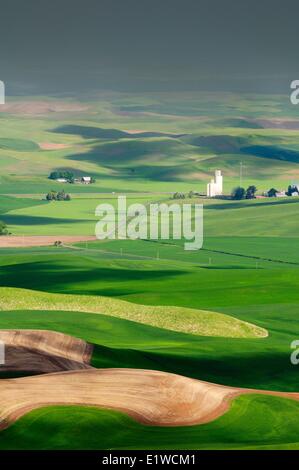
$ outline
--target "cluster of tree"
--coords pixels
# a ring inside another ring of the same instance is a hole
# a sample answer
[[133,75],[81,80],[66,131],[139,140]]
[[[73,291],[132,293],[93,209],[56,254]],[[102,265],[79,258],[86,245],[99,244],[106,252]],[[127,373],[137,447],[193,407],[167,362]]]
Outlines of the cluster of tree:
[[183,193],[177,192],[173,194],[173,199],[185,199],[186,197],[187,196]]
[[287,196],[292,196],[294,192],[295,193],[299,193],[299,187],[298,189],[297,185],[290,185],[289,184],[288,189],[286,193]]
[[277,189],[273,188],[272,188],[267,192],[267,196],[270,197],[276,197],[277,193],[279,193],[279,191]]
[[[75,178],[74,174],[72,172],[65,170],[61,171],[54,171],[50,173],[49,178],[53,180],[64,179],[69,183],[73,183],[82,181],[82,178]],[[92,184],[96,182],[95,178],[93,177],[90,178],[90,183]]]
[[252,185],[246,189],[240,186],[235,188],[234,189],[232,192],[232,199],[236,200],[249,199],[254,199],[256,194],[257,190],[256,186]]
[[71,199],[70,195],[63,190],[58,192],[54,191],[51,191],[46,195],[46,199],[49,201],[70,201]]
[[173,194],[173,199],[182,199],[189,198],[189,199],[194,197],[199,196],[199,193],[197,193],[191,190],[188,193],[184,194],[186,193],[177,192]]
[[5,223],[1,221],[0,222],[0,236],[3,235],[8,235],[9,233],[9,232]]
[[72,172],[68,171],[54,171],[50,173],[49,178],[50,179],[56,180],[59,179],[65,179],[69,182],[73,182],[74,180],[74,175]]

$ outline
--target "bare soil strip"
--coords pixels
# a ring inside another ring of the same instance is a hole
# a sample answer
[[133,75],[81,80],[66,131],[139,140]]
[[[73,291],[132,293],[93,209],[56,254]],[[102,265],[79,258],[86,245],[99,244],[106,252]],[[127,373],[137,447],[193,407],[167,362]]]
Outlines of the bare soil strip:
[[189,425],[208,422],[225,412],[229,405],[229,401],[236,393],[235,389],[207,383],[177,375],[156,371],[133,369],[92,369],[87,370],[64,372],[16,379],[0,380],[0,400],[1,404],[0,419],[0,429],[8,426],[21,416],[33,409],[51,405],[86,405],[118,410],[124,412],[141,423],[151,425],[168,426]]
[[60,241],[63,243],[75,243],[85,241],[92,241],[97,240],[95,236],[59,236],[60,235],[54,236],[0,236],[0,248],[19,247],[49,246],[54,245],[55,241]]
[[90,363],[93,346],[80,339],[58,332],[43,330],[0,330],[0,341],[4,342],[5,346],[5,364],[1,366],[0,371],[27,371],[37,373],[46,373],[70,370],[77,370],[91,368]]
[[13,114],[18,115],[18,114],[25,115],[40,115],[52,113],[77,113],[86,111],[89,109],[88,106],[83,105],[79,103],[56,101],[35,100],[29,101],[24,101],[20,100],[12,103],[7,103],[0,107],[0,112]]
[[68,148],[71,146],[69,144],[59,143],[42,142],[38,144],[40,148],[40,149],[45,150],[58,150]]
[[113,409],[123,412],[143,424],[161,426],[186,426],[207,423],[223,415],[229,408],[232,399],[242,394],[250,393],[269,394],[299,400],[299,393],[272,392],[228,387],[163,372],[157,371],[137,369],[88,369],[48,374],[38,376],[4,380],[0,380],[0,429],[4,429],[28,412],[37,408],[54,405],[76,405],[97,406],[101,408]]

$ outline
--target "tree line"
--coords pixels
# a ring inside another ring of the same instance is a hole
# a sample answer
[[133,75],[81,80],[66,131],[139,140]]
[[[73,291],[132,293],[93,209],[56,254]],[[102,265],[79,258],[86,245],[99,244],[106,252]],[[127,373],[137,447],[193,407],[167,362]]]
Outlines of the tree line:
[[239,187],[234,188],[231,195],[234,200],[250,199],[254,199],[256,194],[257,190],[256,186],[252,185],[251,185],[246,189],[244,188],[239,186]]
[[[49,176],[49,179],[53,180],[64,179],[69,183],[73,183],[77,182],[77,180],[74,174],[74,173],[71,172],[67,170],[57,171],[58,170],[51,172]],[[96,182],[95,178],[93,177],[91,177],[90,182],[92,184]],[[78,181],[81,180],[81,178],[78,178]]]
[[[247,199],[252,199],[256,197],[257,188],[253,184],[246,189],[242,187],[238,186],[239,187],[234,188],[231,195],[232,199],[238,200]],[[299,190],[298,186],[293,184],[294,185],[289,185],[287,190],[284,194],[287,196],[292,196],[294,193],[295,195],[299,194]],[[266,192],[264,194],[269,197],[275,197],[281,192],[273,187]]]
[[70,194],[64,192],[66,191],[63,190],[58,192],[51,190],[46,196],[46,200],[49,201],[70,201],[71,199],[71,198]]
[[0,236],[3,235],[9,235],[9,232],[6,225],[3,221],[0,221]]

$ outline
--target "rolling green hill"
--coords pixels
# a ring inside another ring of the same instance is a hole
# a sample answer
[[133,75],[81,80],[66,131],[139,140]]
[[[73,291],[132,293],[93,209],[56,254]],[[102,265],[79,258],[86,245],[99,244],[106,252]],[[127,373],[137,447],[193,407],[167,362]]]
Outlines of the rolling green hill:
[[57,294],[51,294],[34,291],[4,288],[0,288],[0,310],[46,310],[77,311],[90,312],[98,314],[105,314],[170,330],[206,336],[237,337],[244,338],[267,337],[267,332],[263,329],[236,319],[232,317],[215,312],[195,310],[179,307],[155,307],[136,305],[119,300],[96,296],[81,296]]
[[[276,198],[268,199],[236,201],[224,200],[210,200],[197,198],[182,200],[188,203],[204,203],[204,224],[205,238],[216,237],[287,237],[298,237],[299,198],[295,197],[280,199]],[[0,216],[7,224],[14,235],[94,235],[95,225],[99,218],[95,216],[95,208],[102,203],[108,203],[117,208],[117,195],[92,194],[88,197],[73,197],[71,201],[63,202],[56,201],[48,202],[44,200],[45,194],[33,198],[18,198],[0,197]],[[131,194],[127,193],[127,205],[139,202],[147,206],[150,202],[166,202],[170,204],[174,202],[168,194]],[[67,191],[72,185],[64,185],[59,188]]]
[[[90,450],[107,449],[174,449],[179,450],[196,449],[299,449],[298,435],[299,429],[299,404],[291,400],[262,396],[249,395],[240,397],[234,401],[230,411],[212,423],[198,426],[180,427],[157,427],[140,425],[121,413],[93,408],[71,407],[50,407],[36,410],[23,417],[8,429],[2,432],[0,445],[0,449],[86,449]],[[46,442],[40,438],[45,433],[49,436]]]
[[[88,174],[96,177],[97,183],[91,187],[73,186],[72,192],[158,191],[204,190],[213,170],[218,167],[223,168],[225,179],[225,189],[228,193],[238,184],[240,160],[244,162],[244,185],[256,184],[261,192],[273,186],[283,189],[299,175],[298,156],[299,148],[294,107],[286,105],[284,98],[279,96],[216,94],[185,93],[171,94],[164,93],[157,96],[130,94],[103,95],[93,100],[87,100],[79,103],[61,99],[61,105],[65,112],[51,108],[52,101],[46,97],[33,98],[31,103],[18,98],[19,111],[12,107],[12,112],[1,116],[0,145],[0,194],[36,194],[50,190],[54,183],[48,182],[47,177],[52,170],[67,168],[81,174]],[[275,111],[276,121],[272,118]]]
[[[93,367],[125,367],[155,369],[226,385],[268,390],[298,391],[298,368],[290,363],[291,342],[299,337],[299,278],[298,231],[299,199],[213,200],[196,197],[178,201],[204,203],[204,244],[202,250],[190,252],[183,250],[184,240],[111,240],[79,243],[75,246],[0,249],[0,329],[22,328],[54,330],[76,336],[94,344]],[[127,194],[128,203],[173,202],[173,192],[204,191],[216,168],[223,169],[226,194],[240,183],[240,161],[243,165],[242,185],[256,184],[260,193],[272,187],[283,189],[299,179],[299,114],[285,96],[193,93],[133,93],[103,93],[95,97],[78,100],[55,98],[40,97],[11,100],[13,106],[0,116],[0,218],[15,235],[93,235],[96,223],[95,207],[102,202],[116,206],[118,194]],[[174,428],[142,426],[120,413],[92,408],[68,407],[45,408],[31,412],[1,434],[0,449],[87,449],[172,448],[180,449],[249,448],[298,448],[298,403],[273,397],[249,395],[238,398],[224,416],[206,425]],[[48,179],[51,170],[67,170],[77,175],[95,176],[96,183],[91,185],[59,183]],[[71,202],[49,202],[43,198],[51,189],[71,192]]]
[[[47,292],[81,295],[94,295],[126,300],[141,305],[152,305],[185,307],[224,313],[266,329],[270,333],[267,338],[237,338],[233,339],[191,335],[160,329],[118,318],[79,312],[47,311],[1,311],[0,316],[0,328],[32,328],[53,329],[80,337],[97,345],[94,357],[96,367],[136,367],[160,369],[227,385],[290,391],[296,391],[298,387],[298,370],[290,363],[291,343],[299,334],[297,318],[299,305],[298,268],[283,265],[259,268],[231,266],[225,257],[215,266],[199,268],[197,264],[178,260],[173,261],[137,259],[132,256],[123,257],[92,251],[75,252],[64,249],[47,248],[38,250],[34,249],[1,250],[0,286],[32,288]],[[20,307],[24,306],[23,298],[17,296],[12,307],[19,302]]]

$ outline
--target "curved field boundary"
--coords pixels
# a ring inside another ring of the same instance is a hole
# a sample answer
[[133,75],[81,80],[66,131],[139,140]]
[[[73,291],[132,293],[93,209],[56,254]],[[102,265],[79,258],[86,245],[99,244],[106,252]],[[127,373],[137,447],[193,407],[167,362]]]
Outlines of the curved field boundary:
[[9,380],[1,380],[0,387],[0,399],[1,403],[0,418],[0,429],[5,429],[23,415],[36,408],[55,405],[82,405],[113,409],[124,412],[142,424],[161,426],[186,426],[207,423],[221,416],[229,409],[231,401],[237,396],[250,393],[271,395],[293,399],[299,401],[299,393],[286,393],[236,388],[219,385],[164,372],[139,369],[92,369],[86,370],[63,372]]
[[55,294],[16,288],[0,288],[0,310],[50,310],[72,311],[103,314],[174,331],[204,336],[212,336],[238,338],[264,338],[268,336],[267,330],[258,326],[218,312],[171,306],[148,306],[108,297],[65,294]]

